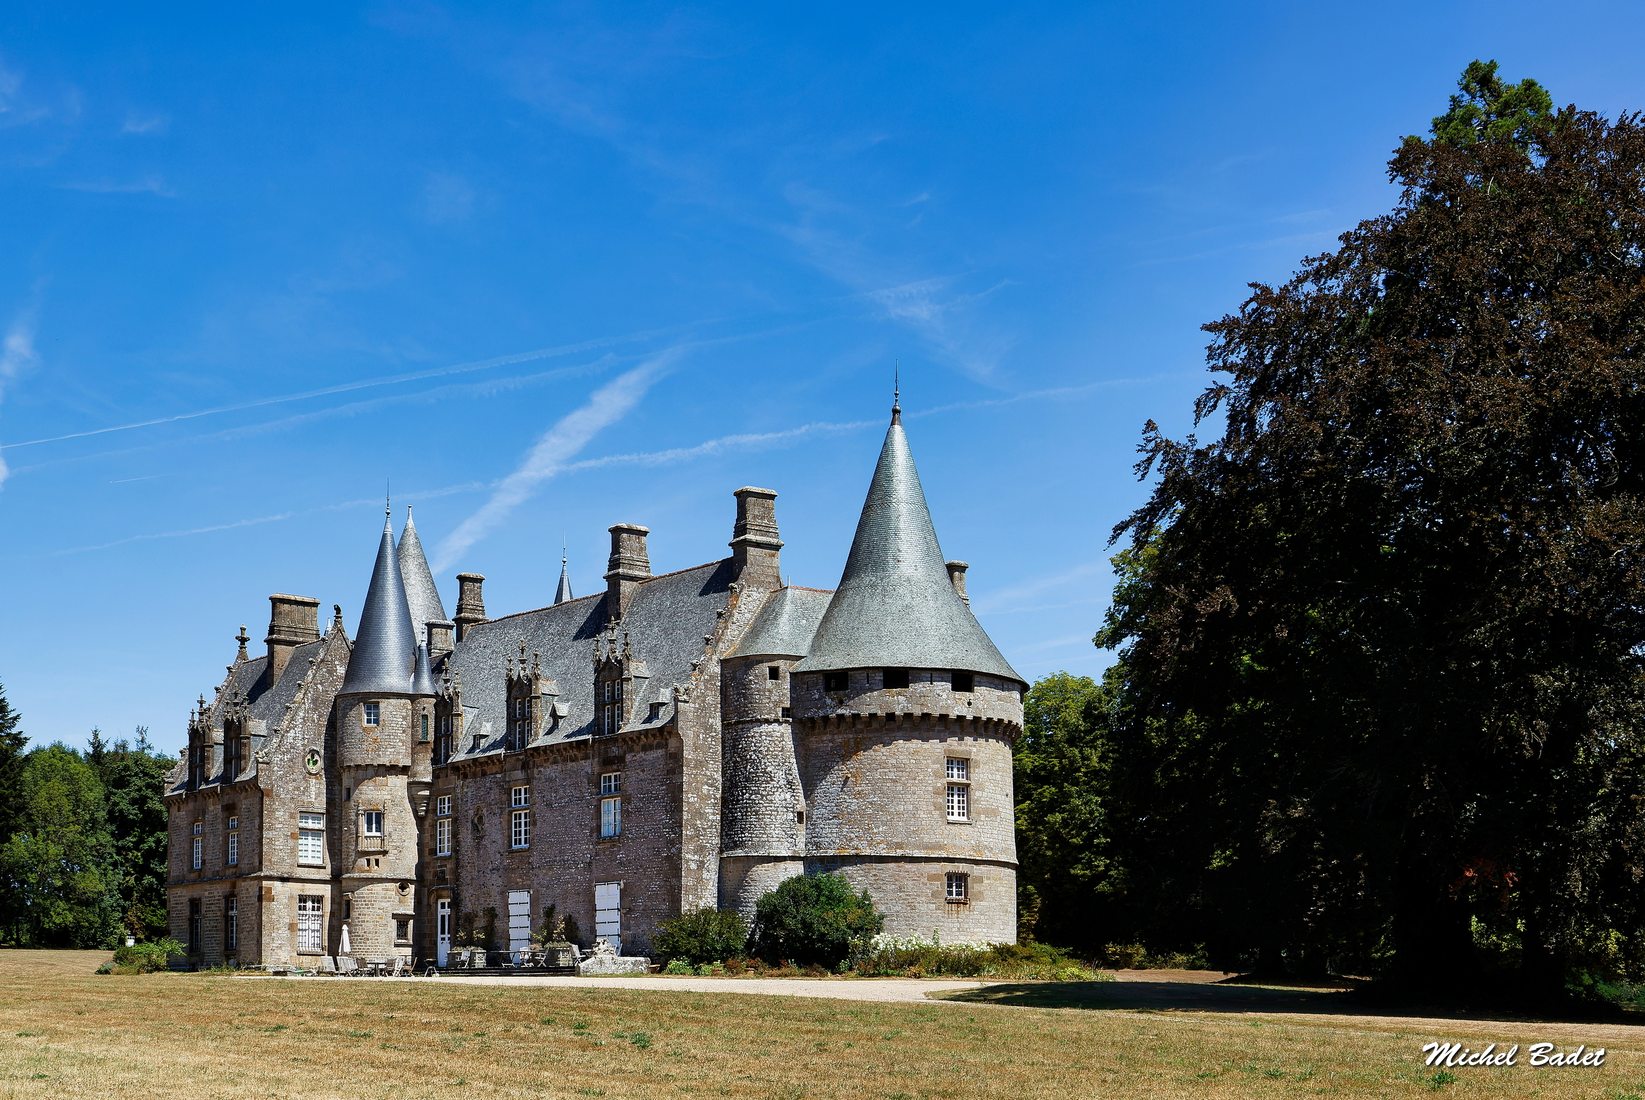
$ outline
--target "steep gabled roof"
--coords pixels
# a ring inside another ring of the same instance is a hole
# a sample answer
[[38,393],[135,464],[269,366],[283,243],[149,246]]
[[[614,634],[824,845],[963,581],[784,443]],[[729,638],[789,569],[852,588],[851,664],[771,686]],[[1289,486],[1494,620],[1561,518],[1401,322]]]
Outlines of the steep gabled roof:
[[415,638],[410,610],[395,551],[390,521],[386,517],[377,555],[343,685],[339,694],[367,693],[406,694],[411,690],[415,652]]
[[398,565],[410,612],[415,639],[425,638],[425,624],[430,621],[444,621],[447,617],[416,529],[409,506],[406,521],[399,542],[397,553]]
[[953,668],[1025,682],[1004,659],[948,580],[945,562],[898,410],[895,406],[841,580],[818,627],[807,655],[796,667],[797,673],[866,667]]

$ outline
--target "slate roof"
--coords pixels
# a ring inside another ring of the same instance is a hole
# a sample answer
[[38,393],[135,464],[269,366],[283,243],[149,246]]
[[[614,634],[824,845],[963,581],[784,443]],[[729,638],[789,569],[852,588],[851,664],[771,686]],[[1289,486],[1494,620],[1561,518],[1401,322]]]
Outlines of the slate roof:
[[554,601],[555,604],[567,602],[575,598],[572,593],[569,579],[567,558],[562,554],[562,568]]
[[403,694],[410,692],[415,656],[415,637],[410,610],[394,546],[391,524],[386,518],[377,555],[343,685],[339,694],[364,693]]
[[[592,736],[594,717],[594,642],[608,634],[604,592],[470,626],[444,664],[445,670],[460,677],[464,722],[463,743],[452,747],[456,759],[500,751],[506,731],[506,667],[509,657],[518,659],[522,640],[528,660],[538,653],[544,677],[552,679],[559,692],[557,708],[564,716],[546,737],[552,742]],[[671,697],[670,687],[690,681],[692,663],[705,655],[704,637],[715,633],[719,611],[728,605],[733,563],[727,559],[639,581],[614,637],[620,647],[626,632],[634,658],[650,676],[635,685],[636,697],[630,711],[630,727],[665,724],[672,716],[672,702],[653,707],[653,702]]]
[[791,586],[787,586],[774,593],[762,609],[736,648],[735,656],[802,656],[809,651],[813,637],[833,594],[828,590]]
[[397,560],[410,612],[415,638],[425,639],[425,624],[430,621],[444,621],[447,617],[416,529],[409,505],[407,517],[397,548]]
[[992,675],[1025,683],[999,652],[951,584],[898,409],[894,410],[841,579],[815,634],[809,654],[795,666],[797,673],[868,667],[953,668]]

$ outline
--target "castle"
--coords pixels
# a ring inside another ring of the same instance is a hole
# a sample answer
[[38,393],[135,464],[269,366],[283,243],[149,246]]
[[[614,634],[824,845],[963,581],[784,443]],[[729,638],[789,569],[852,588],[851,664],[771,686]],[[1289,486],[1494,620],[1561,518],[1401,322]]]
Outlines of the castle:
[[244,626],[226,679],[190,716],[187,748],[169,780],[169,929],[199,964],[302,966],[345,949],[357,955],[445,961],[464,914],[496,912],[498,948],[523,948],[547,907],[630,953],[644,953],[660,921],[705,906],[752,911],[759,896],[794,874],[833,870],[872,895],[892,934],[958,941],[1015,941],[1016,883],[1011,745],[1021,731],[1023,682],[970,612],[963,561],[944,561],[896,404],[837,590],[783,584],[773,490],[738,488],[730,557],[664,575],[651,574],[645,526],[615,524],[603,593],[573,598],[564,564],[551,606],[489,619],[478,574],[461,573],[455,615],[448,619],[409,513],[397,545],[386,519],[355,638],[347,638],[339,606],[322,635],[316,598],[274,594],[264,656],[250,656]]

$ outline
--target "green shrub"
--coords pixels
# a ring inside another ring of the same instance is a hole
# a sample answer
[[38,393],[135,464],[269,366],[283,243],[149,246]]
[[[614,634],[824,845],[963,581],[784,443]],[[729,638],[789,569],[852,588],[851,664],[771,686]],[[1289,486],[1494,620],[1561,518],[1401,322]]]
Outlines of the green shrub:
[[985,977],[1006,980],[1094,981],[1105,979],[1095,969],[1061,949],[1044,944],[943,945],[939,940],[879,938],[855,960],[855,971],[865,976],[948,977]]
[[684,959],[675,959],[668,962],[661,972],[667,975],[690,976],[696,974],[695,967]]
[[748,948],[748,926],[737,911],[702,908],[662,922],[653,941],[653,950],[662,961],[684,960],[693,965],[722,962],[729,958],[742,955]]
[[116,949],[110,972],[120,974],[134,974],[167,970],[168,958],[186,955],[185,946],[170,937],[155,941],[139,942],[129,946],[122,946]]
[[753,940],[756,953],[771,963],[783,962],[836,969],[851,956],[867,949],[873,937],[883,929],[884,918],[877,912],[868,891],[854,892],[844,878],[834,874],[808,874],[787,880],[758,900]]

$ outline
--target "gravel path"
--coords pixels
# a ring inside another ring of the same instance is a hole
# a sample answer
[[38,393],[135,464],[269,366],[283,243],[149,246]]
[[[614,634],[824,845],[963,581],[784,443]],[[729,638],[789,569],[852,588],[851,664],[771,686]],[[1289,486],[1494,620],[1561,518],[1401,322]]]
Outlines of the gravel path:
[[[981,988],[985,983],[967,980],[886,979],[720,978],[652,975],[593,977],[559,976],[499,976],[348,979],[361,982],[400,981],[446,985],[488,984],[518,988],[592,988],[792,996],[862,1001],[943,1003],[926,997],[928,993],[961,991]],[[340,981],[344,979],[303,979],[298,980]]]

